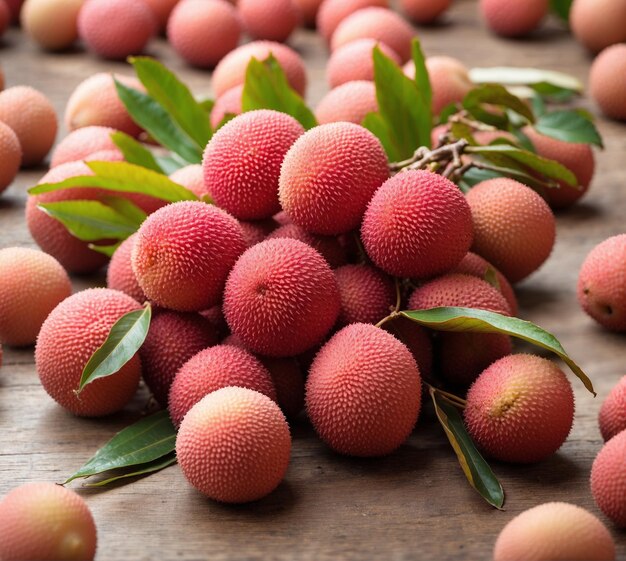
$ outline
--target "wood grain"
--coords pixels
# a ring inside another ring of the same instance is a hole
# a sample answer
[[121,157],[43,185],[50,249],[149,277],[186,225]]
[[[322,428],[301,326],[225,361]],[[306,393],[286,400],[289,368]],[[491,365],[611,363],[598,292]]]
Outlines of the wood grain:
[[[576,208],[558,216],[558,242],[549,263],[519,287],[521,315],[554,332],[594,381],[599,396],[594,400],[572,375],[578,407],[572,436],[556,456],[538,465],[523,467],[494,463],[493,467],[507,490],[506,511],[491,510],[467,485],[448,444],[428,407],[410,440],[390,458],[357,461],[332,454],[318,441],[304,420],[293,425],[293,457],[285,482],[268,498],[250,506],[222,506],[204,499],[185,482],[177,466],[130,484],[99,491],[79,489],[93,510],[99,529],[98,559],[295,559],[310,560],[343,559],[489,559],[495,538],[503,525],[520,511],[545,501],[569,501],[598,512],[589,493],[589,468],[602,443],[595,419],[602,399],[625,372],[625,338],[602,331],[580,311],[575,298],[577,271],[588,250],[604,238],[623,231],[626,208],[624,160],[626,137],[624,125],[598,120],[608,148],[597,154],[597,173],[589,196]],[[121,414],[102,420],[81,420],[63,412],[39,386],[31,350],[5,349],[5,362],[0,371],[0,496],[25,481],[60,481],[79,466],[115,432],[137,417],[147,400],[144,392]],[[443,25],[419,31],[426,53],[457,56],[469,66],[517,65],[542,67],[569,72],[586,82],[590,59],[556,22],[551,22],[531,41],[505,41],[488,35],[477,18],[475,1],[457,1]],[[125,64],[104,62],[78,51],[59,55],[41,53],[15,29],[10,31],[0,52],[0,61],[10,85],[27,83],[47,93],[60,114],[73,87],[95,71],[129,72]],[[23,222],[25,192],[44,172],[43,168],[23,172],[0,200],[0,246],[34,245]],[[316,103],[326,91],[324,79],[325,48],[314,34],[302,31],[291,42],[307,60],[310,81],[309,99]],[[149,50],[179,72],[198,94],[210,92],[210,74],[185,67],[162,41],[157,41]],[[75,281],[76,289],[104,282],[101,275]],[[620,553],[625,551],[626,535],[614,530]],[[595,111],[589,102],[582,105]]]

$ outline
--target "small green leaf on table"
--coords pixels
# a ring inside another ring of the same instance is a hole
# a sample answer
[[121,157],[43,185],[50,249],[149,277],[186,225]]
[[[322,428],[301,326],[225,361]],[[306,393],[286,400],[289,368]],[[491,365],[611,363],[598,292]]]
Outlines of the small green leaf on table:
[[177,461],[175,453],[173,452],[154,461],[131,468],[115,470],[106,477],[94,483],[85,483],[84,486],[93,488],[102,487],[123,479],[138,477],[154,473],[172,465]]

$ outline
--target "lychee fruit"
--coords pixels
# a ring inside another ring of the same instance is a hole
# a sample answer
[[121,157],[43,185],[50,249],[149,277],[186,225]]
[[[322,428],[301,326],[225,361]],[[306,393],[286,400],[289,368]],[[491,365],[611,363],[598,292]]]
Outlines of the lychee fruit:
[[285,238],[298,240],[307,244],[320,253],[327,261],[330,267],[334,269],[346,263],[346,252],[337,237],[331,236],[322,236],[310,233],[295,224],[287,224],[274,230],[266,235],[266,239],[270,239]]
[[401,7],[405,14],[414,22],[420,24],[430,24],[434,22],[450,7],[452,0],[400,0]]
[[118,151],[117,147],[111,138],[111,134],[117,131],[109,127],[99,126],[88,126],[76,130],[72,132],[61,141],[55,148],[52,154],[50,167],[55,167],[61,164],[79,160],[83,160],[92,154],[103,151]]
[[121,410],[132,398],[138,386],[141,373],[141,364],[138,354],[134,355],[119,371],[110,376],[98,379],[87,385],[80,393],[76,394],[84,368],[95,351],[105,342],[113,325],[125,314],[140,309],[140,305],[126,294],[110,289],[98,288],[85,290],[67,298],[53,310],[44,322],[38,337],[35,352],[35,361],[40,380],[47,393],[65,409],[78,416],[95,417],[107,415]]
[[543,198],[530,188],[514,180],[506,178],[497,178],[484,181],[474,186],[466,196],[472,215],[474,227],[474,239],[472,250],[486,259],[501,271],[511,283],[515,283],[525,278],[539,268],[549,257],[555,242],[556,231],[554,215]]
[[299,54],[287,46],[277,42],[267,41],[254,41],[236,48],[224,57],[216,67],[212,77],[213,88],[218,98],[228,90],[245,82],[246,71],[249,63],[252,58],[262,61],[266,60],[271,53],[283,70],[290,85],[296,92],[303,96],[305,91],[307,82],[305,65]]
[[336,321],[340,308],[339,292],[332,270],[322,256],[311,247],[297,240],[281,238],[262,242],[248,249],[239,259],[229,275],[224,294],[224,313],[231,332],[238,336],[247,348],[262,355],[278,357],[295,356],[322,342]]
[[169,176],[171,180],[186,188],[200,198],[209,195],[204,185],[204,176],[202,166],[199,164],[192,164],[178,169]]
[[574,0],[571,6],[569,17],[569,22],[576,39],[592,52],[598,52],[612,45],[626,41],[626,27],[624,23],[626,19],[626,0]]
[[133,234],[121,243],[112,256],[107,271],[107,287],[127,294],[140,303],[145,303],[147,299],[137,280],[132,268],[132,252],[137,234]]
[[626,431],[622,431],[605,443],[593,462],[591,472],[591,492],[597,505],[607,517],[611,519],[615,525],[621,528],[626,527],[626,473],[623,468],[626,458]]
[[105,59],[122,60],[130,55],[139,54],[143,51],[149,40],[156,34],[157,28],[156,18],[144,0],[88,0],[81,9],[78,18],[78,28],[80,36],[90,50]]
[[16,86],[0,92],[0,120],[13,130],[19,141],[22,152],[22,165],[31,166],[40,163],[50,151],[56,137],[58,125],[55,110],[48,98],[38,91],[28,86]]
[[374,73],[373,50],[377,45],[382,53],[400,65],[400,58],[389,46],[374,39],[364,38],[350,42],[334,51],[329,58],[326,68],[326,78],[331,88],[336,88],[344,83],[363,80],[368,81],[373,81],[375,77]]
[[94,161],[97,162],[121,162],[125,161],[125,157],[121,151],[117,149],[112,150],[102,150],[91,154],[85,157],[83,161],[88,162]]
[[84,3],[84,0],[28,0],[24,3],[21,13],[21,26],[36,43],[44,49],[54,51],[66,49],[72,45],[78,37],[78,15]]
[[347,326],[337,333],[324,345],[315,358],[306,383],[306,409],[310,420],[321,439],[334,450],[342,454],[367,457],[387,455],[397,449],[409,436],[418,418],[421,404],[421,379],[419,369],[407,347],[387,332],[372,325],[358,323]]
[[626,233],[608,238],[592,249],[585,259],[581,267],[578,278],[577,291],[578,300],[584,311],[601,325],[608,329],[619,332],[626,331]]
[[367,129],[352,123],[339,122],[316,127],[308,131],[298,139],[287,153],[283,161],[279,184],[279,197],[281,205],[293,222],[314,234],[335,235],[350,231],[360,225],[366,206],[375,192],[389,176],[387,156],[379,140]]
[[237,9],[247,32],[250,36],[256,39],[276,41],[285,42],[298,25],[300,21],[300,14],[293,0],[237,0]]
[[126,133],[136,138],[142,130],[132,119],[118,96],[113,78],[131,88],[143,91],[141,84],[134,78],[117,74],[97,73],[83,81],[75,88],[66,105],[64,120],[66,128],[70,131],[89,126],[98,126],[109,127]]
[[361,124],[367,114],[378,112],[378,104],[376,94],[376,88],[373,82],[360,80],[344,83],[327,93],[318,104],[315,111],[316,118],[321,125],[341,121]]
[[5,33],[11,22],[11,14],[8,6],[4,0],[0,4],[0,38]]
[[224,119],[227,115],[232,115],[236,116],[242,114],[242,107],[243,83],[224,92],[215,102],[210,114],[211,126],[217,130]]
[[221,303],[206,310],[201,311],[200,315],[208,321],[214,329],[217,334],[219,339],[222,339],[230,333],[224,317]]
[[240,226],[232,216],[217,207],[200,202],[188,201],[171,204],[158,210],[147,218],[138,231],[132,254],[133,269],[139,283],[147,297],[160,306],[179,311],[200,311],[211,307],[220,301],[227,275],[246,246]]
[[175,51],[186,61],[192,65],[201,68],[214,68],[224,56],[237,47],[241,33],[241,24],[235,7],[225,0],[183,0],[176,5],[169,19],[167,26],[167,37]]
[[323,0],[293,0],[293,3],[299,11],[303,24],[309,27],[314,27],[316,21],[316,17]]
[[389,9],[377,7],[370,7],[356,11],[341,21],[333,33],[331,41],[331,49],[334,50],[354,40],[365,38],[370,38],[385,43],[399,56],[402,63],[407,62],[411,57],[411,42],[416,33],[412,26],[403,17]]
[[607,441],[619,433],[626,429],[626,375],[613,387],[601,406],[598,419],[600,431],[604,440]]
[[352,323],[359,323],[374,324],[390,314],[396,301],[396,292],[393,281],[383,273],[368,265],[346,265],[336,269],[335,274],[341,298],[341,310],[338,320],[338,326],[342,327]]
[[24,484],[10,491],[0,503],[0,527],[4,528],[0,536],[0,559],[20,560],[35,559],[42,561],[67,560],[78,560],[93,561],[96,553],[97,539],[97,531],[93,517],[84,499],[73,491],[53,483],[38,482]]
[[518,37],[527,35],[538,27],[548,12],[549,4],[548,0],[526,0],[525,2],[513,3],[507,0],[480,0],[479,7],[483,18],[489,29],[498,35],[506,37]]
[[432,89],[432,109],[434,114],[439,115],[444,108],[453,103],[461,102],[467,94],[474,86],[469,76],[468,70],[465,65],[458,60],[454,58],[446,56],[433,56],[426,59],[426,65]]
[[433,346],[429,331],[416,323],[405,317],[399,316],[385,323],[382,328],[390,333],[407,346],[414,358],[421,374],[427,380],[430,378],[433,366]]
[[389,4],[388,0],[324,0],[318,11],[316,23],[319,33],[329,42],[338,25],[347,17],[359,10],[370,7],[376,7],[387,8]]
[[270,374],[276,393],[276,401],[283,412],[288,419],[293,419],[297,417],[304,408],[305,390],[305,378],[301,368],[297,360],[291,357],[285,358],[278,358],[262,357],[260,360]]
[[457,186],[442,176],[428,171],[416,170],[399,173],[387,181],[377,190],[366,210],[361,230],[361,236],[368,255],[376,265],[389,274],[401,277],[428,278],[445,272],[457,266],[469,249],[472,242],[472,218],[469,206]]
[[27,248],[12,247],[0,250],[0,342],[13,346],[33,345],[44,321],[50,312],[62,301],[71,295],[72,289],[70,280],[65,270],[54,258],[42,252]]
[[270,110],[258,110],[245,113],[234,118],[216,132],[206,147],[203,158],[204,180],[205,186],[217,205],[241,220],[255,220],[269,218],[280,210],[278,195],[278,185],[281,167],[285,155],[294,143],[304,132],[302,125],[294,118],[284,113]]
[[592,64],[589,77],[590,91],[592,97],[604,115],[613,119],[626,121],[626,78],[626,45],[618,44],[607,48],[598,55]]
[[13,23],[18,23],[20,18],[20,14],[24,0],[5,0],[6,5],[8,6],[12,24]]
[[218,336],[215,329],[207,319],[196,313],[182,313],[163,310],[157,310],[151,322],[148,334],[139,352],[142,364],[142,376],[148,387],[159,404],[167,406],[170,388],[177,373],[186,362],[201,351],[217,344]]
[[14,180],[19,170],[22,156],[22,151],[18,137],[10,127],[0,122],[0,191],[1,194]]
[[497,460],[515,463],[534,463],[545,459],[557,451],[565,441],[572,427],[574,411],[574,397],[570,383],[564,373],[551,361],[534,355],[518,354],[504,357],[490,365],[478,378],[471,387],[467,395],[467,404],[464,414],[465,422],[470,435],[479,447],[489,456]]
[[291,448],[291,437],[286,419],[277,404],[265,395],[249,389],[237,387],[226,387],[207,395],[189,411],[182,423],[176,439],[176,454],[178,462],[187,480],[199,491],[210,498],[224,503],[244,503],[261,499],[273,491],[283,479],[288,467]]
[[521,559],[544,561],[559,559],[586,561],[611,561],[615,559],[615,544],[609,531],[599,519],[588,511],[578,506],[560,502],[551,502],[542,504],[524,511],[509,522],[500,533],[495,545],[493,557],[494,561],[517,561]]
[[165,30],[172,11],[179,2],[179,0],[143,0],[145,2],[152,12],[156,19],[159,30],[161,31]]

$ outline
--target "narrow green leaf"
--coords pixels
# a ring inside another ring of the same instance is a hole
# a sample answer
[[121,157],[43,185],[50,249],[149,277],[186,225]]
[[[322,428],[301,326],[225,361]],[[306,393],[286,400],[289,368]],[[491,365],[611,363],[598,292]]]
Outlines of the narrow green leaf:
[[195,164],[202,162],[202,148],[183,131],[177,125],[162,106],[150,96],[127,86],[116,80],[115,82],[119,98],[123,103],[134,121],[144,129],[157,141],[163,146],[178,154],[188,163]]
[[271,53],[267,60],[262,61],[252,58],[247,66],[245,82],[242,97],[242,108],[244,112],[260,109],[273,109],[290,115],[300,122],[306,130],[317,126],[317,121],[313,113],[298,93],[292,89],[282,68]]
[[434,388],[430,388],[430,393],[438,420],[443,428],[469,483],[488,503],[496,508],[501,509],[504,503],[504,490],[488,464],[478,451],[466,430],[461,416],[455,406],[440,397]]
[[73,236],[83,241],[98,241],[106,239],[125,239],[135,232],[139,227],[138,223],[101,202],[92,200],[70,200],[50,203],[40,203],[37,207],[47,214],[62,223]]
[[470,70],[470,79],[477,84],[492,84],[496,83],[500,84],[513,86],[518,85],[525,85],[530,86],[541,83],[547,83],[565,89],[572,90],[582,94],[584,87],[581,81],[570,75],[560,72],[542,69],[530,68],[504,67],[491,67],[487,68],[474,68]]
[[87,246],[92,250],[105,255],[110,258],[120,246],[122,242],[120,242],[110,245],[99,245],[91,243]]
[[38,194],[71,188],[90,187],[95,187],[116,192],[138,193],[148,195],[169,202],[176,202],[184,200],[198,200],[197,196],[182,186],[170,180],[167,176],[137,165],[126,162],[87,162],[88,167],[96,174],[94,175],[73,177],[57,183],[40,184],[29,190],[29,194]]
[[130,136],[120,131],[117,131],[111,134],[112,140],[124,156],[124,158],[127,162],[147,168],[163,174],[163,171],[150,151],[143,145]]
[[471,90],[465,97],[463,101],[464,108],[477,118],[495,126],[501,126],[502,123],[507,121],[505,117],[487,110],[482,106],[486,105],[495,106],[511,110],[525,118],[528,122],[533,123],[535,119],[532,111],[524,101],[510,93],[504,86],[497,84],[484,84]]
[[138,226],[147,218],[147,214],[143,210],[126,198],[114,196],[104,196],[102,202],[108,206],[127,218]]
[[592,383],[580,367],[571,359],[555,336],[533,323],[516,318],[501,315],[497,313],[483,310],[455,307],[443,307],[426,310],[401,311],[402,315],[419,324],[435,330],[444,331],[463,332],[498,333],[509,335],[523,340],[552,352],[564,361],[590,392],[595,395]]
[[142,476],[157,472],[176,463],[177,459],[175,453],[170,453],[152,462],[141,464],[137,467],[128,471],[117,470],[113,471],[109,477],[102,479],[95,483],[85,483],[83,487],[89,487],[94,488],[103,487],[112,483],[123,479]]
[[390,161],[400,161],[403,159],[402,154],[396,147],[392,138],[390,130],[382,116],[378,113],[368,113],[363,120],[361,124],[379,139]]
[[550,0],[550,5],[551,11],[557,15],[561,19],[566,22],[569,22],[569,15],[573,0]]
[[134,67],[137,75],[151,97],[155,100],[165,109],[172,119],[189,137],[193,139],[200,148],[204,149],[213,134],[208,115],[203,107],[196,101],[188,87],[170,70],[157,60],[149,57],[131,57],[130,62]]
[[595,125],[589,120],[576,111],[567,110],[543,114],[534,125],[536,130],[542,134],[567,142],[593,144],[603,148],[602,139]]
[[211,113],[215,104],[215,100],[214,100],[210,98],[201,98],[198,102],[199,104],[208,115]]
[[[412,59],[415,69],[415,76],[414,80],[418,87],[418,92],[423,101],[425,107],[430,109],[428,110],[429,116],[428,122],[432,124],[432,89],[429,74],[426,65],[426,59],[423,53],[420,42],[416,37],[412,41]],[[430,144],[422,144],[426,146]],[[429,134],[429,141],[430,139],[430,132]]]
[[536,92],[541,96],[554,102],[566,103],[579,94],[577,91],[551,84],[547,82],[539,82],[530,86],[530,88]]
[[136,353],[144,342],[149,330],[152,310],[149,303],[144,308],[130,312],[121,317],[112,327],[106,340],[95,352],[86,364],[82,373],[78,390],[78,395],[89,384],[98,379],[110,376],[118,372]]
[[483,181],[500,177],[508,177],[516,180],[536,190],[541,194],[547,189],[556,187],[556,184],[546,182],[519,169],[495,165],[488,169],[471,168],[463,174],[463,180],[470,188]]
[[64,482],[66,484],[78,478],[84,478],[116,469],[148,464],[171,454],[175,449],[176,432],[167,411],[163,410],[142,419],[116,434],[113,438],[97,451],[94,456]]
[[159,165],[163,170],[165,174],[169,176],[179,169],[188,165],[188,163],[174,156],[176,155],[170,155],[168,156],[156,156],[156,160]]

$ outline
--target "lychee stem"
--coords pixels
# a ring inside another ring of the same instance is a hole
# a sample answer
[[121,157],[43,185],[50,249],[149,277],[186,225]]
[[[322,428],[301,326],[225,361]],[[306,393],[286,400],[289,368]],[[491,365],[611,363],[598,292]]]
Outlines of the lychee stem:
[[439,394],[441,397],[456,407],[463,409],[467,406],[467,401],[460,397],[439,388],[433,386],[427,382],[425,382],[428,387],[430,392]]
[[457,161],[460,166],[460,156],[469,145],[469,141],[465,139],[460,139],[452,143],[441,146],[432,150],[424,146],[418,148],[411,158],[400,162],[390,163],[389,167],[392,172],[396,172],[404,170],[410,170],[421,169],[432,163],[441,162]]

